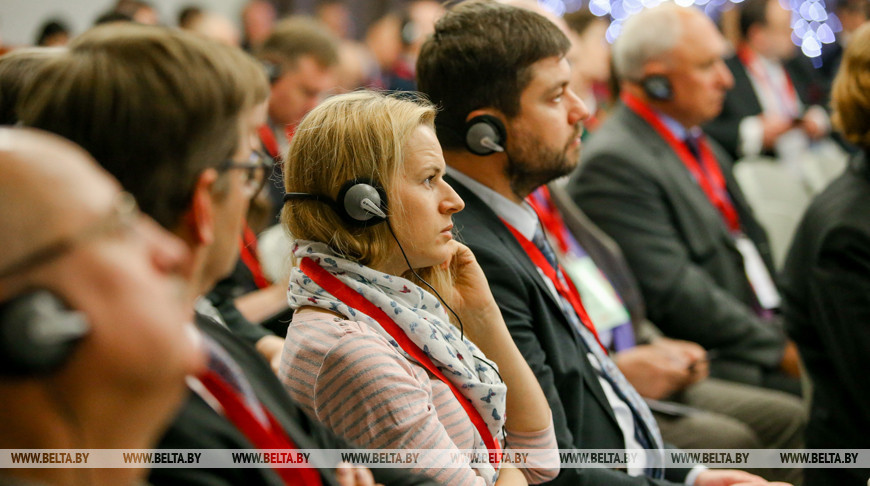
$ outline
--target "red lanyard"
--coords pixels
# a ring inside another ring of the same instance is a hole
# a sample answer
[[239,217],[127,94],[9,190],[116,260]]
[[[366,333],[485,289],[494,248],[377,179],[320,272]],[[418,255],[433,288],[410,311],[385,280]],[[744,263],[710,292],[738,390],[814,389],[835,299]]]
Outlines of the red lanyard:
[[254,282],[258,289],[269,287],[270,283],[265,277],[258,257],[257,242],[256,237],[250,227],[245,222],[241,244],[240,257],[245,265],[251,273]]
[[[258,126],[258,135],[263,146],[270,156],[278,162],[282,156],[280,153],[279,145],[275,136],[270,126],[266,124]],[[295,133],[296,126],[287,125],[285,128],[285,137],[288,142],[292,139]]]
[[552,283],[557,291],[572,307],[583,324],[594,336],[596,340],[607,355],[607,350],[602,344],[592,321],[585,310],[579,293],[572,281],[567,276],[563,268],[559,264],[559,270],[564,278],[560,278],[556,270],[549,262],[537,246],[523,235],[506,221],[502,220],[503,224],[508,228],[533,262],[544,274]]
[[717,161],[705,140],[700,137],[699,142],[700,156],[703,168],[682,141],[678,140],[653,111],[650,107],[641,100],[627,92],[623,92],[622,99],[626,106],[647,122],[668,144],[678,156],[700,186],[710,202],[721,214],[729,228],[733,232],[740,232],[739,216],[728,195],[725,178]]
[[273,132],[268,125],[265,124],[258,127],[258,134],[261,142],[266,151],[272,158],[277,160],[280,156],[279,151],[279,146]]
[[[464,397],[456,386],[434,364],[431,360],[404,332],[385,312],[321,267],[310,258],[306,257],[301,260],[300,267],[303,273],[309,277],[322,288],[341,301],[352,308],[360,311],[377,321],[388,334],[410,355],[428,371],[448,386],[467,414],[489,450],[495,452],[500,451],[501,447],[492,435],[480,414],[468,399]],[[499,464],[499,454],[494,454],[495,466]]]
[[737,52],[738,58],[750,73],[755,80],[766,87],[768,93],[776,97],[782,104],[783,108],[787,110],[790,116],[795,117],[799,114],[797,95],[795,89],[787,72],[783,68],[783,73],[786,85],[784,91],[773,85],[773,81],[764,69],[754,52],[749,49],[746,45],[742,45]]
[[[297,450],[296,446],[277,421],[264,406],[263,410],[270,422],[270,429],[263,425],[252,413],[235,391],[214,371],[208,370],[197,378],[219,402],[229,420],[238,427],[245,436],[257,449],[264,450],[282,449],[287,450]],[[292,468],[278,467],[272,469],[281,477],[286,485],[311,485],[320,486],[322,482],[318,471],[311,467],[296,467]]]

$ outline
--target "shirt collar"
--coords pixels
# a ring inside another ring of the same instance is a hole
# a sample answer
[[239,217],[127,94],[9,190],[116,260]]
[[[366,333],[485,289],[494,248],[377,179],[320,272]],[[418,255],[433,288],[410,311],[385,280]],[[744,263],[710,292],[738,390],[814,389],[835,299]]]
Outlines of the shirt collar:
[[653,110],[656,115],[669,131],[679,140],[685,140],[690,136],[697,139],[701,134],[701,129],[698,127],[685,128],[682,124],[673,118],[657,110]]
[[477,196],[501,218],[528,239],[532,239],[539,225],[539,221],[537,215],[529,204],[525,201],[520,205],[507,198],[452,167],[448,166],[447,173]]

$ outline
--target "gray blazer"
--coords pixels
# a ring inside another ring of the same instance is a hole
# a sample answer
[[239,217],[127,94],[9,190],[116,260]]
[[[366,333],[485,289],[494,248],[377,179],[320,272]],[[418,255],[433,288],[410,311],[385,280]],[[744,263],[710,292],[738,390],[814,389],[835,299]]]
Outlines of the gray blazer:
[[[667,336],[699,343],[708,349],[718,349],[720,358],[711,365],[711,375],[759,386],[766,372],[777,368],[782,356],[785,340],[780,323],[761,320],[754,311],[755,297],[744,270],[743,260],[724,221],[673,150],[644,120],[621,104],[592,136],[583,151],[581,166],[567,183],[566,190],[578,206],[620,246],[638,282],[648,308],[647,315]],[[720,146],[709,142],[722,168],[729,194],[739,215],[743,231],[755,244],[772,275],[773,267],[766,235],[754,218],[731,172],[731,162]]]

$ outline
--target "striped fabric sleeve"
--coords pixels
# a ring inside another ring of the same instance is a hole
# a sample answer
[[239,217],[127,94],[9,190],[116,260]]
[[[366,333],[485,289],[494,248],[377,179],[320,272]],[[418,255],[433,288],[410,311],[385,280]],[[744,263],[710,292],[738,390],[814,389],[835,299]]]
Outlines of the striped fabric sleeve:
[[560,471],[560,461],[552,417],[550,413],[549,427],[537,432],[516,432],[506,428],[507,435],[506,444],[506,451],[521,450],[528,453],[526,460],[526,467],[521,470],[529,484],[538,484],[553,480],[557,477]]
[[[439,419],[438,411],[433,403],[431,382],[423,369],[416,367],[395,351],[385,339],[359,324],[346,321],[340,324],[341,332],[334,332],[336,324],[324,319],[306,319],[306,324],[293,330],[293,343],[284,348],[286,359],[283,379],[294,399],[300,402],[319,420],[336,433],[358,446],[370,449],[457,449],[449,431]],[[417,465],[418,471],[443,484],[484,486],[486,482],[470,468],[436,468],[434,459]]]

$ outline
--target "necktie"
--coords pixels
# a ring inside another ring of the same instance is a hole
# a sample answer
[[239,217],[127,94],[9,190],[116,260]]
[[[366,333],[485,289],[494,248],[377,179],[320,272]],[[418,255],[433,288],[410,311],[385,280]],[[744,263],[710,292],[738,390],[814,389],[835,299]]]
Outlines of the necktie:
[[696,160],[700,160],[700,148],[699,139],[695,136],[689,134],[684,141],[684,143]]
[[[587,353],[592,353],[600,365],[598,372],[611,386],[615,393],[628,405],[634,417],[635,426],[634,435],[638,442],[653,456],[648,462],[646,473],[649,477],[658,478],[663,477],[663,471],[657,458],[662,454],[663,442],[658,427],[652,414],[644,400],[630,384],[615,364],[604,352],[598,344],[592,332],[581,322],[579,317],[565,298],[559,294],[558,298],[561,308],[580,336]],[[552,266],[556,269],[557,277],[564,282],[565,278],[558,265],[555,253],[546,238],[540,226],[531,240]]]
[[538,248],[547,260],[550,265],[555,268],[558,274],[561,274],[555,253],[545,236],[544,232],[541,227],[538,227],[532,239],[532,243]]

